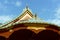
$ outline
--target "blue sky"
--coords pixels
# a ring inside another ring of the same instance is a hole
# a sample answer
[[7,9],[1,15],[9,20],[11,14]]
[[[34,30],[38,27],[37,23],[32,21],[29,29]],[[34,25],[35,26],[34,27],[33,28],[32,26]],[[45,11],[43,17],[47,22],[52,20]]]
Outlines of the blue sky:
[[39,17],[46,21],[46,22],[53,23],[57,25],[60,25],[60,0],[0,0],[0,23],[7,23],[7,22],[12,20],[16,18],[17,16],[21,14],[22,11],[26,6],[27,3],[29,7],[32,11],[34,13],[32,14],[37,13],[38,17]]

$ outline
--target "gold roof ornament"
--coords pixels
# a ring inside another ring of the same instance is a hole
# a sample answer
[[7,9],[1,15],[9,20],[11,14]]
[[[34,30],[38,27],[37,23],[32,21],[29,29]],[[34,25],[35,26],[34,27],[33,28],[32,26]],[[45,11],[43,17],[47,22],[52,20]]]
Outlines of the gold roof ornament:
[[26,3],[26,9],[28,9],[28,5]]
[[37,19],[37,14],[35,12],[34,18]]

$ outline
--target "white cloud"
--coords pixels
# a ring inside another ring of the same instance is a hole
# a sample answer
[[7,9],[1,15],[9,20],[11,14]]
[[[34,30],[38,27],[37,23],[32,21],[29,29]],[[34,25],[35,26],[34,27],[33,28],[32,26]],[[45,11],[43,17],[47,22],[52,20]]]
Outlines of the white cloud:
[[60,20],[59,19],[55,19],[51,21],[53,22],[52,23],[56,24],[60,26]]
[[56,18],[60,18],[60,8],[59,6],[56,10],[55,14]]
[[52,20],[48,20],[46,21],[52,24],[54,24],[60,26],[60,19],[50,19]]
[[10,16],[0,16],[0,23],[4,23],[12,20],[12,17]]
[[21,7],[21,2],[20,1],[16,1],[15,5],[19,7],[20,5]]
[[20,7],[22,3],[21,1],[15,1],[17,2],[13,1],[10,3],[18,7]]
[[55,17],[56,18],[52,19],[47,20],[47,22],[55,24],[59,26],[60,26],[60,7],[57,7],[54,13],[56,13],[54,15]]

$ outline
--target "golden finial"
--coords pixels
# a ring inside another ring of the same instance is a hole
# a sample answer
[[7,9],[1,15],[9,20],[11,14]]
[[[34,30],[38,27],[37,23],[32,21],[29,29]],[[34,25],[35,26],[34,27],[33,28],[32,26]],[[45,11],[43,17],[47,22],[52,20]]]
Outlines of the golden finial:
[[37,14],[35,13],[34,17],[35,15],[35,19],[37,19]]
[[26,9],[28,9],[28,5],[26,3]]

